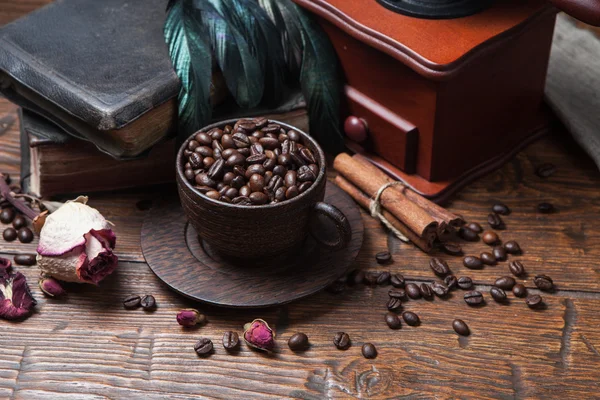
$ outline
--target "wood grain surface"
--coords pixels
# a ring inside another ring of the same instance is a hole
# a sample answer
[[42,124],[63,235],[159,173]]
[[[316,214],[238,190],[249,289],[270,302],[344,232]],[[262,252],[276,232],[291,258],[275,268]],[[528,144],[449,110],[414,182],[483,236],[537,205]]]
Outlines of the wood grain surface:
[[[211,398],[234,399],[460,398],[493,399],[532,398],[597,399],[600,376],[600,174],[594,165],[564,132],[558,132],[531,145],[499,170],[471,184],[454,197],[448,208],[470,221],[484,223],[491,206],[499,200],[512,207],[512,214],[504,218],[507,228],[499,233],[503,240],[514,239],[522,244],[528,284],[535,273],[544,272],[552,277],[560,290],[544,295],[545,308],[533,311],[511,295],[506,306],[490,301],[488,285],[495,277],[507,274],[506,263],[466,272],[459,259],[443,255],[456,275],[470,274],[479,284],[487,300],[485,307],[472,309],[463,302],[460,290],[445,299],[406,301],[402,309],[419,313],[421,326],[390,330],[383,321],[389,286],[372,288],[360,285],[335,294],[324,291],[303,300],[270,310],[228,310],[200,305],[172,292],[156,278],[142,258],[139,241],[141,226],[149,201],[167,193],[175,193],[175,186],[94,195],[89,202],[117,224],[119,269],[98,286],[68,284],[68,297],[62,300],[45,298],[37,286],[38,267],[15,266],[28,277],[37,305],[35,314],[24,322],[12,323],[0,319],[0,399],[170,399]],[[364,212],[365,240],[354,266],[367,270],[389,270],[417,280],[434,280],[425,254],[392,238]],[[220,343],[224,330],[242,331],[242,324],[256,318],[266,319],[277,331],[277,350],[271,355],[256,353],[243,344],[238,353],[227,354]],[[0,138],[0,170],[18,178],[18,124]],[[206,325],[193,329],[183,329],[174,321],[178,309],[196,306],[209,317]],[[155,312],[122,309],[121,300],[130,293],[155,295],[159,307]],[[307,333],[312,345],[307,352],[295,354],[286,346],[287,338],[299,331]],[[207,358],[198,358],[192,347],[201,336],[213,339],[216,352]],[[33,251],[36,245],[8,244],[0,240],[0,257]],[[331,341],[336,331],[345,331],[352,337],[352,347],[345,351],[336,350]],[[11,19],[25,2],[1,1],[0,20]],[[463,318],[473,333],[461,339],[451,329],[452,318]],[[548,161],[558,166],[555,174],[543,180],[533,172],[537,166]],[[376,345],[380,355],[372,361],[361,357],[360,346],[366,341]],[[387,248],[393,253],[394,263],[385,266],[376,265],[374,254]],[[552,215],[537,214],[536,205],[542,201],[552,202],[558,210]],[[464,244],[466,254],[477,254],[488,246],[480,242]],[[0,117],[16,110],[4,100],[0,100]]]

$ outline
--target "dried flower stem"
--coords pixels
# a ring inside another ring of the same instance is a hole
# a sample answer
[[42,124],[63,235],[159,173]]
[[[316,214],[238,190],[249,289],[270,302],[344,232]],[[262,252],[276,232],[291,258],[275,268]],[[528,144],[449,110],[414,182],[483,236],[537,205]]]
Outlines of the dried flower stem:
[[10,188],[6,182],[4,174],[0,173],[0,194],[10,203],[24,215],[29,218],[33,221],[38,215],[38,213],[26,205],[22,202],[14,198],[12,194]]

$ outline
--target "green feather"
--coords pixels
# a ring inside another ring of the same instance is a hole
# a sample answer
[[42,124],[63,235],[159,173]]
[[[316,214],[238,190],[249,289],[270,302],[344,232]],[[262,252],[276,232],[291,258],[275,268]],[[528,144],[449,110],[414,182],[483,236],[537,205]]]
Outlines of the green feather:
[[181,86],[178,97],[178,110],[179,120],[178,141],[183,141],[186,137],[208,124],[210,120],[212,108],[210,102],[210,90],[212,73],[211,68],[211,57],[210,48],[205,42],[200,30],[189,17],[185,4],[181,1],[170,0],[167,10],[167,16],[164,28],[164,34],[173,66],[181,82]]
[[243,108],[251,108],[257,106],[263,97],[264,85],[264,73],[258,60],[251,50],[246,39],[232,23],[226,12],[227,8],[225,2],[221,0],[193,0],[193,6],[196,12],[192,13],[192,18],[205,27],[216,61],[222,71],[226,85],[239,106]]
[[255,0],[229,0],[223,4],[225,14],[233,26],[244,36],[251,52],[259,62],[264,75],[264,90],[263,101],[272,106],[276,106],[282,101],[287,73],[279,32],[266,13]]
[[290,7],[280,7],[280,1],[276,0],[258,0],[259,5],[263,8],[277,29],[282,46],[284,58],[291,78],[297,80],[299,77],[302,61],[302,52],[303,46],[302,33],[298,24],[286,22],[294,19],[294,14],[288,10],[295,10]]
[[300,72],[300,86],[307,104],[310,121],[310,131],[327,151],[336,154],[344,150],[344,140],[340,128],[340,104],[343,92],[343,83],[336,53],[327,36],[317,23],[309,14],[289,0],[280,0],[270,4],[272,10],[269,14],[273,13],[273,9],[277,7],[280,13],[285,19],[285,24],[288,32],[300,32],[302,40],[302,62]]

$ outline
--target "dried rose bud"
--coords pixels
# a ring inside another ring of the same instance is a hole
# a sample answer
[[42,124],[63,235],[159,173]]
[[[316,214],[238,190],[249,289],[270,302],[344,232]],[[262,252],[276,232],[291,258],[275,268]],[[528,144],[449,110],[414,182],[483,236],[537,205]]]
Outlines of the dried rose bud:
[[0,269],[0,318],[11,320],[21,319],[30,315],[37,302],[32,296],[26,281],[26,277],[19,272],[15,273],[9,273],[10,267],[10,263],[4,265]]
[[63,281],[72,282],[82,282],[96,284],[113,272],[117,265],[117,257],[113,252],[116,241],[116,237],[111,228],[111,224],[95,209],[86,205],[87,197],[81,196],[74,200],[67,202],[47,217],[41,230],[38,247],[37,263],[44,274]]
[[9,259],[4,258],[0,257],[0,270],[5,270],[7,271],[11,269],[12,263]]
[[275,333],[263,319],[256,319],[255,320],[244,325],[245,332],[244,333],[244,341],[250,346],[260,350],[270,351],[274,348],[275,342],[274,344]]
[[66,295],[66,291],[62,287],[58,281],[51,277],[41,277],[38,283],[41,290],[45,294],[51,297],[61,297]]
[[206,322],[206,317],[197,310],[195,309],[181,309],[177,314],[177,322],[181,325],[185,327],[191,327],[197,324]]

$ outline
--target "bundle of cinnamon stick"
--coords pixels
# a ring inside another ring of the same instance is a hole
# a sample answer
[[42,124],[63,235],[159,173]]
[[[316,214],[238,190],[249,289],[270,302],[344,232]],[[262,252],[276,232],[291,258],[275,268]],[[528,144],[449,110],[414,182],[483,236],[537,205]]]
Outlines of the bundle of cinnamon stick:
[[[425,252],[430,252],[436,239],[453,231],[460,227],[464,222],[461,218],[402,185],[388,186],[381,194],[379,200],[383,216],[392,226]],[[358,153],[353,156],[343,153],[334,158],[334,168],[339,174],[335,179],[336,184],[353,198],[360,205],[365,209],[370,210],[374,197],[381,188],[394,180]]]

